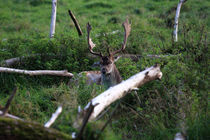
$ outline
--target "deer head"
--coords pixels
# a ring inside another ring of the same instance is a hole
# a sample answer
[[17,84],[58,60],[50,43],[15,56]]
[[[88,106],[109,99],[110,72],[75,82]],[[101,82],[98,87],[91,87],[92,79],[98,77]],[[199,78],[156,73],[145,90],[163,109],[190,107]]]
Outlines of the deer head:
[[114,55],[115,55],[125,49],[128,36],[129,36],[131,28],[131,23],[130,25],[128,19],[126,19],[126,21],[122,24],[124,28],[125,33],[124,34],[124,40],[121,48],[118,50],[111,52],[110,51],[109,47],[107,47],[107,49],[108,55],[104,56],[103,56],[101,52],[94,52],[93,49],[95,46],[95,45],[92,41],[90,37],[91,26],[88,22],[87,27],[87,39],[90,53],[92,54],[100,57],[101,80],[102,84],[106,86],[107,87],[113,86],[121,82],[122,80],[122,79],[119,72],[116,67],[114,63]]

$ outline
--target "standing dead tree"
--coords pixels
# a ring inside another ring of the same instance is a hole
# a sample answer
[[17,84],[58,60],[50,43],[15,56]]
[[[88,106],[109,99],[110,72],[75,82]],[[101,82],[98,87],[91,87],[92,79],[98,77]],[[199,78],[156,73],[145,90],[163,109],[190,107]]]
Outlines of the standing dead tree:
[[50,31],[50,35],[49,35],[51,39],[54,35],[55,33],[56,16],[57,2],[57,0],[52,0],[52,9],[51,20]]
[[175,18],[174,29],[173,33],[174,41],[177,42],[178,40],[178,21],[179,17],[182,4],[186,2],[188,0],[180,0],[177,6],[177,8]]

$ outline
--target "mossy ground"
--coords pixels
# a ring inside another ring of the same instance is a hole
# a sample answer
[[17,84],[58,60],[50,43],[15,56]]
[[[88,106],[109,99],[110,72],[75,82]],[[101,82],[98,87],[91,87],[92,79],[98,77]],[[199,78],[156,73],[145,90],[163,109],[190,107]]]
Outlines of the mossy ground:
[[2,118],[1,116],[0,121],[0,137],[2,140],[5,139],[5,140],[8,139],[14,140],[23,139],[34,140],[38,138],[41,139],[54,139],[70,140],[71,138],[71,137],[65,134],[54,129],[49,129],[45,128],[41,125],[36,123],[30,122],[23,122],[23,121],[6,118]]

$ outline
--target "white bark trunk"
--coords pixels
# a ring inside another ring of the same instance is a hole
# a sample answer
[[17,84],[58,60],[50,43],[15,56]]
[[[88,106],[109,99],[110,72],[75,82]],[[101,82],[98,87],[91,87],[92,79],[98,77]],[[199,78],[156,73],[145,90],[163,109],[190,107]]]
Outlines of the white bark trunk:
[[51,19],[50,32],[50,38],[52,38],[54,36],[55,32],[56,17],[56,12],[57,4],[57,0],[52,0],[52,10]]
[[180,0],[179,4],[178,2],[175,18],[174,29],[173,35],[174,37],[174,41],[177,42],[178,40],[178,21],[179,17],[182,4],[187,0]]
[[53,113],[51,118],[50,119],[44,126],[48,128],[53,124],[62,111],[62,106],[59,106],[56,111],[57,112]]
[[32,76],[37,75],[49,75],[60,76],[73,77],[73,74],[68,72],[69,71],[64,70],[62,71],[46,70],[40,70],[32,71],[24,70],[16,69],[8,68],[0,67],[0,73],[2,72],[13,73],[17,73],[24,74]]
[[[92,100],[92,104],[94,105],[98,103],[99,103],[94,109],[94,110],[91,115],[90,120],[92,120],[96,118],[104,109],[112,103],[119,99],[123,97],[132,90],[139,87],[148,82],[157,79],[161,79],[162,75],[162,73],[160,70],[160,66],[158,65],[154,66],[153,66],[135,75],[115,86],[110,88],[93,99]],[[86,105],[85,109],[87,109],[90,103],[90,102]]]

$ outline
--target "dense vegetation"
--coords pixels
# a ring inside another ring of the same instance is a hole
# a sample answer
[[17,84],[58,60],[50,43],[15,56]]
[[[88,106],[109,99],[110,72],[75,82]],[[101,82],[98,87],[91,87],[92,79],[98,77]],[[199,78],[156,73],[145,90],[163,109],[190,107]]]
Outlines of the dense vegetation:
[[[178,0],[114,0],[110,1],[106,0],[58,0],[57,11],[56,33],[54,38],[50,40],[49,35],[51,12],[51,0],[0,0],[0,62],[10,58],[25,56],[22,61],[12,66],[14,68],[33,70],[43,69],[60,70],[67,70],[73,73],[77,73],[87,70],[94,70],[99,69],[90,67],[98,58],[92,58],[87,49],[86,35],[86,23],[90,22],[93,28],[91,35],[99,50],[105,51],[108,44],[113,50],[119,47],[123,39],[123,31],[121,24],[127,16],[132,24],[132,30],[124,53],[143,55],[138,61],[134,63],[131,59],[125,58],[120,58],[116,64],[123,78],[126,79],[132,75],[156,63],[161,64],[161,70],[163,73],[163,77],[161,81],[154,81],[147,84],[140,88],[138,92],[139,101],[135,95],[131,94],[123,98],[120,107],[115,114],[110,124],[100,138],[105,139],[172,139],[176,133],[183,128],[179,124],[180,120],[184,120],[188,139],[210,139],[210,122],[208,98],[209,78],[209,58],[209,33],[210,21],[209,17],[210,13],[210,2],[207,0],[189,0],[182,6],[179,27],[178,42],[173,42],[172,35],[175,12]],[[0,73],[0,105],[4,106],[13,88],[18,86],[18,91],[10,107],[10,113],[30,121],[35,121],[42,124],[48,120],[59,105],[63,103],[64,109],[61,115],[52,127],[65,133],[69,134],[76,130],[72,127],[76,117],[77,105],[84,107],[93,97],[105,90],[102,86],[95,85],[87,87],[84,83],[84,79],[79,81],[79,84],[69,84],[69,79],[64,77],[42,76],[35,76],[33,77],[17,74]],[[93,135],[94,130],[99,130],[110,116],[107,113],[101,120],[88,125],[86,135],[87,139],[93,137],[100,132],[96,131]],[[77,18],[85,35],[81,37],[78,36],[75,28],[68,14],[68,9],[71,9]],[[169,56],[158,58],[153,58],[147,57],[148,54],[163,55]],[[105,33],[109,33],[116,30],[121,30],[115,34],[102,35]]]

